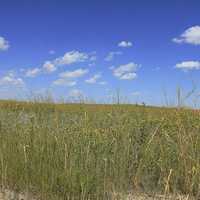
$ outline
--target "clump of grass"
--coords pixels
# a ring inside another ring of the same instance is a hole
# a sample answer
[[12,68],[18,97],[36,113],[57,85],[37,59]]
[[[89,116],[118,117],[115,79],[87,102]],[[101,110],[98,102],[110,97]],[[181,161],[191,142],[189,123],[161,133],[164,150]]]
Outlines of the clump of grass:
[[167,195],[169,193],[181,193],[194,195],[198,195],[200,180],[200,159],[199,155],[200,147],[200,117],[199,113],[191,110],[180,109],[153,108],[145,106],[117,105],[96,105],[70,104],[66,105],[62,104],[57,105],[52,103],[27,103],[9,102],[0,102],[0,183],[2,187],[17,191],[26,191],[39,195],[41,199],[110,199],[114,192],[125,193],[139,188],[147,192],[153,190]]

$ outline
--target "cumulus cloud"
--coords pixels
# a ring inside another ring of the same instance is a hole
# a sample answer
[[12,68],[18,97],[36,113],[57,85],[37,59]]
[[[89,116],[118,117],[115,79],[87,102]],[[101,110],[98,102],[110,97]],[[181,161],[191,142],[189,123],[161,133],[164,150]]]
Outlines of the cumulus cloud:
[[56,80],[52,83],[55,85],[60,86],[66,86],[71,87],[76,85],[76,81],[67,79],[63,79],[61,78]]
[[62,73],[61,72],[59,76],[63,78],[78,78],[83,76],[89,72],[89,70],[87,69],[83,69],[82,68],[72,71],[67,71]]
[[200,68],[200,62],[198,61],[183,61],[185,62],[177,63],[175,66],[175,68],[180,69],[184,71],[193,70],[199,70]]
[[57,70],[56,66],[50,61],[46,61],[42,66],[43,67],[38,68],[34,68],[26,70],[26,72],[25,76],[28,77],[32,77],[32,78],[37,76],[41,74],[42,73],[49,73],[53,72]]
[[97,82],[97,80],[101,78],[101,74],[95,74],[94,76],[84,81],[87,83],[92,84],[93,84]]
[[9,43],[5,38],[0,36],[0,51],[4,51],[8,50],[9,46],[10,47]]
[[71,51],[66,53],[65,52],[64,56],[58,58],[54,60],[55,65],[69,65],[75,63],[82,62],[86,61],[89,57],[88,54],[77,51]]
[[38,68],[34,68],[32,69],[28,69],[26,72],[25,76],[28,77],[35,77],[42,71]]
[[136,64],[132,62],[129,63],[124,65],[122,65],[118,67],[113,69],[113,75],[118,78],[122,80],[132,80],[136,78],[137,76],[136,72],[139,66]]
[[132,42],[128,41],[122,41],[118,43],[119,48],[120,47],[127,48],[132,46]]
[[82,68],[72,71],[67,71],[59,74],[59,76],[60,78],[54,81],[53,84],[55,85],[70,86],[74,86],[78,83],[74,80],[73,79],[82,77],[83,76],[88,73],[88,69],[80,69]]
[[105,61],[112,61],[113,60],[115,56],[120,55],[122,55],[122,52],[120,51],[117,51],[113,52],[108,52],[110,53],[106,56]]
[[57,67],[56,69],[55,63],[54,65],[51,61],[46,61],[43,65],[43,67],[44,71],[48,72],[48,73],[56,71]]
[[[38,72],[45,73],[51,73],[57,70],[59,66],[66,65],[75,64],[73,63],[83,62],[87,60],[90,61],[94,61],[95,59],[95,55],[94,53],[88,54],[82,52],[76,51],[65,52],[64,56],[56,58],[56,59],[49,61],[45,61],[43,65],[39,68],[29,69],[27,73],[27,77],[34,77],[39,74],[41,74]],[[76,73],[85,73],[86,71],[82,72],[80,68],[77,72],[73,72]],[[68,73],[67,71],[66,73]],[[66,76],[68,76],[67,74]]]
[[120,78],[122,80],[132,80],[136,78],[137,76],[138,75],[134,72],[130,73],[123,74]]
[[172,39],[173,42],[180,43],[186,43],[196,45],[200,45],[200,26],[195,26],[191,27],[185,30],[179,37],[175,38]]
[[20,78],[15,76],[14,73],[11,72],[9,73],[3,77],[1,78],[0,79],[0,85],[3,86],[19,86],[17,87],[22,86],[24,85],[24,81]]

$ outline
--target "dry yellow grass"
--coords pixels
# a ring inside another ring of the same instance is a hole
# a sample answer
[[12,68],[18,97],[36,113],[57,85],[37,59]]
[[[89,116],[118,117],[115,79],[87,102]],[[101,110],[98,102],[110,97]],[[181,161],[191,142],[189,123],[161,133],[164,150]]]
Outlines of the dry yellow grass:
[[[123,195],[117,194],[113,194],[113,197],[112,195],[111,200],[196,200],[188,195],[167,195],[167,196],[155,194],[156,195],[150,195],[139,193],[134,193],[136,194]],[[9,190],[5,190],[2,192],[1,190],[0,195],[0,200],[40,200],[40,198],[36,198],[29,194],[17,193],[14,192]]]
[[[143,199],[161,199],[168,195],[171,199],[180,197],[169,196],[168,194],[187,194],[191,196],[197,196],[200,189],[200,161],[199,157],[200,149],[200,118],[199,113],[184,109],[173,109],[126,105],[90,105],[80,104],[72,105],[39,103],[0,102],[0,187],[7,188],[11,191],[28,192],[40,196],[42,200],[48,200],[79,199],[83,200],[92,199]],[[164,195],[155,197],[139,194],[123,195],[132,190],[146,192],[153,191]],[[122,195],[114,195],[113,191]]]

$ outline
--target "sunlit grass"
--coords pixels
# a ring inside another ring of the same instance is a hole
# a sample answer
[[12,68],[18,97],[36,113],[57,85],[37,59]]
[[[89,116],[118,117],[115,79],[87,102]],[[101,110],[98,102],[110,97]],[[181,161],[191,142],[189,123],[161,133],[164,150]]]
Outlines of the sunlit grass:
[[145,192],[153,191],[165,194],[174,193],[181,193],[193,195],[198,195],[200,180],[200,116],[198,112],[185,109],[152,108],[144,106],[122,105],[87,105],[81,104],[57,105],[49,103],[22,103],[5,101],[0,103],[0,181],[1,187],[19,191],[28,191],[39,196],[43,199],[110,199],[114,192],[125,193],[139,189]]

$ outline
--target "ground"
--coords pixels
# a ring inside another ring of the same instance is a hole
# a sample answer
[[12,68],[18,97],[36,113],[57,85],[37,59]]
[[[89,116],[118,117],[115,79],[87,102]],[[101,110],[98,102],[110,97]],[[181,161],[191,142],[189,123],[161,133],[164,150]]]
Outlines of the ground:
[[[112,200],[193,200],[195,199],[187,195],[186,196],[178,195],[150,195],[138,193],[136,193],[134,194],[124,195],[114,194]],[[18,194],[13,192],[9,190],[4,190],[4,192],[1,191],[0,194],[0,200],[37,200],[37,198],[34,198],[30,196],[32,195],[22,194]]]

